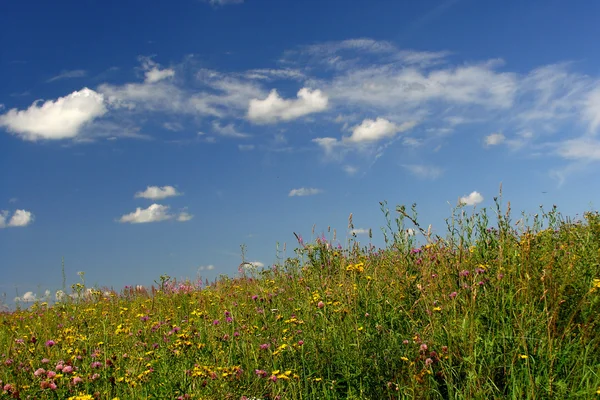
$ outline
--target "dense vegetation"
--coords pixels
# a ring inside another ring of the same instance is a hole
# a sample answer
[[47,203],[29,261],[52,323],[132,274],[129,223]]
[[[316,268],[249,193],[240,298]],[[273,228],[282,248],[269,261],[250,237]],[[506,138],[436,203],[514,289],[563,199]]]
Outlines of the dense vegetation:
[[153,288],[129,287],[118,293],[85,287],[84,282],[72,286],[72,294],[53,304],[40,303],[0,315],[0,398],[29,399],[115,399],[161,398],[180,399],[473,399],[514,398],[542,399],[593,398],[600,394],[600,216],[595,212],[585,213],[582,221],[564,220],[555,208],[515,221],[497,205],[492,212],[469,213],[459,206],[448,220],[448,236],[435,236],[419,227],[414,210],[398,207],[393,221],[384,202],[381,206],[387,220],[385,250],[361,245],[353,238],[343,248],[334,244],[334,231],[307,244],[300,238],[296,256],[264,270],[242,269],[236,278],[222,277],[208,285],[201,282],[178,282],[164,275]]

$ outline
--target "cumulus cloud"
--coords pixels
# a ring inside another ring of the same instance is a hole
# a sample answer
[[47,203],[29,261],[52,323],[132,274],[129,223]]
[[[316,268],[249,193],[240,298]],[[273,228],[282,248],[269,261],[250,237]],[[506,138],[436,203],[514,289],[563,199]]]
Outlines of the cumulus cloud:
[[203,266],[199,266],[198,269],[198,271],[202,271],[206,270],[207,271],[214,270],[215,268],[215,266],[211,264],[209,265]]
[[191,220],[194,216],[184,211],[177,214],[170,213],[170,207],[165,205],[153,204],[145,209],[139,207],[133,212],[123,215],[118,221],[122,223],[130,223],[135,224],[157,222],[168,220],[175,220],[179,222],[185,222]]
[[309,196],[318,194],[322,192],[322,190],[321,189],[311,188],[306,188],[302,187],[304,188],[293,189],[289,192],[288,196],[290,197],[299,196]]
[[173,215],[169,214],[169,206],[161,205],[157,204],[153,204],[148,207],[149,208],[143,209],[139,207],[133,212],[122,216],[119,221],[122,223],[130,223],[134,224],[143,223],[159,222],[173,218]]
[[484,141],[486,147],[498,145],[504,142],[506,138],[502,133],[493,133],[487,136],[486,136]]
[[406,165],[403,165],[403,167],[410,171],[414,175],[422,179],[437,179],[442,175],[443,171],[442,169],[434,166],[418,164],[410,164]]
[[376,120],[368,119],[363,120],[361,124],[356,126],[352,130],[352,135],[344,140],[354,143],[369,142],[374,142],[386,138],[394,137],[397,133],[410,129],[416,125],[415,121],[406,122],[400,125],[398,125],[384,118],[378,117]]
[[135,193],[135,198],[142,198],[154,200],[158,200],[163,199],[168,197],[172,197],[182,195],[172,186],[165,186],[161,187],[155,186],[147,186],[146,190]]
[[465,196],[461,197],[459,202],[468,206],[473,206],[480,203],[484,200],[483,196],[478,192],[474,191],[467,196]]
[[23,227],[30,225],[34,220],[34,215],[29,211],[24,210],[20,209],[15,211],[9,219],[9,211],[0,211],[0,228]]
[[145,83],[152,84],[175,76],[175,70],[170,68],[161,69],[160,65],[152,60],[150,57],[140,57],[139,59],[142,64],[142,68],[144,71]]
[[30,291],[27,292],[23,294],[25,295],[19,297],[15,297],[14,301],[17,302],[33,303],[34,302],[37,300],[37,295]]
[[36,101],[26,110],[12,109],[0,116],[0,125],[25,140],[34,141],[42,139],[59,139],[72,138],[78,135],[84,125],[103,115],[107,112],[103,95],[87,88],[83,88],[57,100],[49,100],[40,104],[41,101]]
[[320,89],[311,90],[307,88],[301,88],[297,94],[297,99],[293,100],[283,99],[274,88],[265,99],[254,99],[250,100],[247,117],[253,122],[266,124],[273,123],[280,121],[289,121],[309,114],[323,111],[327,109],[328,105],[328,97]]

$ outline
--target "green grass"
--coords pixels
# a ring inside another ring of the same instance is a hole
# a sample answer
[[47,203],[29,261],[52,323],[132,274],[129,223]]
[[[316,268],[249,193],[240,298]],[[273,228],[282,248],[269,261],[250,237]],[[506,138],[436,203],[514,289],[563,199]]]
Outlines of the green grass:
[[[350,240],[345,249],[332,248],[330,238],[320,237],[310,244],[300,244],[294,256],[267,271],[241,271],[237,278],[222,277],[208,286],[197,282],[177,282],[164,275],[153,288],[127,288],[120,293],[89,290],[82,284],[73,285],[74,296],[52,305],[42,303],[0,315],[0,398],[64,399],[68,398],[131,399],[151,398],[177,399],[541,399],[596,398],[600,393],[600,215],[595,212],[586,213],[583,221],[573,222],[563,219],[555,208],[513,223],[509,211],[493,210],[495,221],[490,224],[486,210],[469,215],[459,206],[448,220],[448,236],[434,237],[418,225],[415,211],[399,206],[393,222],[384,202],[381,207],[387,220],[386,249],[378,249]],[[424,235],[422,246],[406,233],[409,227]]]

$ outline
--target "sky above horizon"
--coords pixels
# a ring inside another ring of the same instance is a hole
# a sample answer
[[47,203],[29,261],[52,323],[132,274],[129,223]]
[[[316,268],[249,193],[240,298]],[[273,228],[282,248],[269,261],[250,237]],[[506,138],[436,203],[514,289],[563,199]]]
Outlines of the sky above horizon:
[[469,210],[491,209],[502,182],[503,203],[511,202],[513,212],[536,213],[541,205],[574,217],[597,207],[600,116],[600,55],[598,49],[600,2],[555,0],[515,2],[460,0],[394,1],[329,1],[189,0],[147,3],[86,0],[53,2],[23,0],[5,2],[0,13],[0,290],[9,304],[17,295],[29,300],[62,287],[61,260],[64,256],[68,285],[78,281],[77,271],[84,271],[86,284],[119,289],[126,285],[150,285],[164,273],[179,279],[237,274],[243,244],[247,261],[269,267],[281,257],[294,256],[295,232],[308,241],[323,233],[344,245],[351,236],[347,219],[351,212],[358,241],[367,245],[369,228],[375,245],[382,246],[385,221],[378,202],[387,201],[392,211],[396,205],[417,203],[421,224],[443,235],[452,209],[462,200]]

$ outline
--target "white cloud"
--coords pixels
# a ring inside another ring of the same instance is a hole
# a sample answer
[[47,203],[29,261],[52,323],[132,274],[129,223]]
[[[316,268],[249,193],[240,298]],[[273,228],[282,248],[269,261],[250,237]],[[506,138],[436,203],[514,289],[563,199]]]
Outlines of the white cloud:
[[84,70],[67,70],[65,71],[61,71],[61,73],[47,80],[48,83],[51,82],[64,79],[74,78],[85,77],[88,73]]
[[238,138],[245,138],[251,136],[247,134],[237,131],[232,123],[223,126],[217,121],[213,121],[212,125],[214,130],[222,136]]
[[505,109],[510,107],[513,103],[518,84],[516,75],[511,73],[497,73],[493,68],[499,63],[489,62],[483,64],[451,68],[447,67],[425,72],[419,68],[385,65],[379,65],[350,69],[347,73],[335,76],[329,85],[323,86],[334,102],[366,106],[377,107],[382,110],[408,111],[422,108],[424,104],[438,101],[458,105],[476,105],[492,109]]
[[442,169],[434,166],[425,165],[417,164],[411,164],[407,165],[402,166],[407,169],[414,175],[420,178],[425,179],[437,179],[442,175],[443,171]]
[[172,186],[165,186],[161,187],[155,186],[147,186],[146,190],[135,193],[135,198],[144,198],[154,200],[158,200],[170,197],[182,195]]
[[145,78],[144,82],[148,84],[152,84],[175,76],[175,70],[170,68],[161,69],[159,64],[155,62],[149,57],[140,57],[139,59],[142,64],[142,69],[144,70],[144,74]]
[[24,294],[24,295],[19,297],[15,297],[14,301],[17,302],[33,303],[34,302],[37,300],[37,297],[33,292],[29,291]]
[[287,196],[291,197],[298,196],[309,196],[318,194],[322,192],[322,190],[321,189],[311,188],[300,188],[296,189],[292,189]]
[[242,151],[250,151],[254,149],[256,147],[253,145],[247,145],[239,144],[238,147],[239,150]]
[[214,270],[215,268],[215,266],[211,264],[209,265],[203,266],[199,266],[198,269],[198,271],[202,271],[207,270],[207,271]]
[[247,264],[251,264],[254,268],[260,268],[264,267],[264,263],[263,263],[259,261],[254,261],[250,262],[247,262]]
[[361,235],[367,234],[369,233],[369,229],[361,228],[355,228],[357,229],[352,229],[350,232],[350,234]]
[[166,206],[157,204],[153,204],[146,209],[143,209],[139,207],[133,212],[122,216],[119,221],[122,223],[145,223],[158,222],[166,220],[173,218],[173,215],[169,214],[169,206]]
[[312,142],[316,143],[321,147],[322,147],[327,155],[331,155],[334,149],[335,148],[340,145],[339,141],[337,139],[329,137],[325,137],[323,138],[318,138],[312,139]]
[[344,140],[355,143],[368,142],[374,142],[385,138],[389,138],[395,136],[399,132],[405,131],[415,126],[417,122],[411,121],[398,125],[383,118],[379,117],[376,120],[368,119],[363,120],[361,124],[356,126],[352,130],[352,135]]
[[493,146],[498,145],[504,142],[506,138],[502,133],[493,133],[485,137],[485,145],[489,147],[489,146]]
[[349,165],[345,165],[343,168],[344,171],[349,175],[353,175],[357,173],[358,172],[358,168],[354,166]]
[[186,222],[192,219],[193,217],[194,216],[186,212],[181,212],[176,218],[178,222]]
[[598,86],[588,94],[584,104],[584,116],[589,122],[590,131],[595,134],[600,126],[600,86]]
[[254,99],[250,100],[248,111],[248,118],[255,123],[274,123],[280,121],[289,121],[309,114],[323,111],[327,109],[328,105],[328,97],[319,88],[312,91],[307,88],[301,88],[297,94],[297,99],[293,100],[282,99],[279,95],[277,90],[273,89],[265,99]]
[[216,6],[221,5],[236,4],[240,4],[244,2],[244,0],[204,0],[202,1],[208,2],[212,5]]
[[600,141],[589,138],[580,138],[578,139],[568,140],[564,141],[559,144],[556,152],[560,156],[567,159],[577,160],[600,161]]
[[34,215],[29,211],[20,209],[15,211],[10,219],[8,219],[9,213],[8,211],[0,211],[0,228],[20,227],[24,227],[30,225],[34,220]]
[[72,138],[78,135],[84,125],[103,115],[107,112],[103,95],[87,88],[83,88],[55,101],[49,100],[40,105],[38,100],[27,109],[23,110],[12,109],[0,116],[0,125],[5,127],[25,140],[35,141],[41,139],[59,139]]
[[163,127],[168,130],[176,132],[176,131],[180,131],[184,128],[183,127],[180,123],[176,122],[165,122],[164,124],[163,122]]
[[473,191],[472,193],[467,196],[461,197],[459,202],[468,206],[473,206],[480,203],[484,200],[483,196],[478,192],[477,191]]

